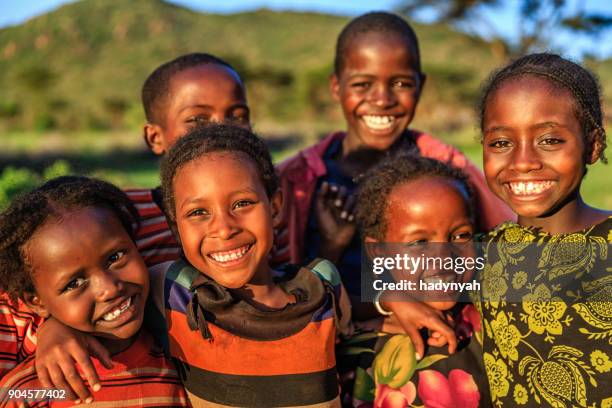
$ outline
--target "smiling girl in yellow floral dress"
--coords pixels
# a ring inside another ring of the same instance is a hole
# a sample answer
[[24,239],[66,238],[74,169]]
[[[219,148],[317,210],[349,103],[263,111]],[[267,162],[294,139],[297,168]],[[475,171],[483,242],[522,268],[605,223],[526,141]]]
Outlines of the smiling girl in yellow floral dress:
[[486,87],[481,100],[481,126],[483,134],[484,170],[490,189],[518,214],[518,224],[507,223],[490,233],[485,244],[488,260],[483,283],[484,358],[493,402],[496,406],[546,406],[563,407],[612,406],[612,274],[607,256],[612,236],[612,212],[589,207],[581,198],[580,186],[589,165],[604,157],[606,142],[598,83],[593,75],[578,65],[553,54],[533,54],[521,58],[494,74]]

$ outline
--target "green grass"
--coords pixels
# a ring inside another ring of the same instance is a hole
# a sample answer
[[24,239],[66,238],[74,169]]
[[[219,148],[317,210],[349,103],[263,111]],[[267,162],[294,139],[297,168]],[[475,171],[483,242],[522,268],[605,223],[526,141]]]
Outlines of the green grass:
[[[134,187],[153,187],[159,185],[159,159],[148,151],[138,132],[83,132],[71,134],[23,132],[9,132],[3,136],[4,148],[0,158],[0,169],[8,165],[28,168],[40,173],[45,168],[59,159],[65,159],[75,172],[106,179],[123,188]],[[310,133],[305,136],[295,133],[288,134],[288,128],[260,125],[257,130],[266,136],[275,163],[279,162],[302,147],[315,141],[317,135]],[[610,167],[599,162],[590,168],[582,187],[583,196],[588,203],[595,206],[608,209],[612,208],[612,191],[610,187]],[[465,128],[458,131],[439,134],[438,136],[448,143],[458,146],[475,164],[482,167],[482,152],[475,129]],[[324,134],[324,129],[317,129],[317,134]]]
[[[27,132],[9,132],[3,135],[3,151],[0,155],[0,170],[7,166],[30,169],[39,174],[48,166],[60,159],[66,160],[75,173],[103,178],[123,188],[138,187],[156,187],[159,183],[159,158],[148,151],[140,135],[136,132],[90,132],[68,134]],[[273,160],[279,162],[302,147],[311,137],[299,137],[295,134],[278,136],[278,132],[287,131],[281,128],[272,128],[268,140]]]

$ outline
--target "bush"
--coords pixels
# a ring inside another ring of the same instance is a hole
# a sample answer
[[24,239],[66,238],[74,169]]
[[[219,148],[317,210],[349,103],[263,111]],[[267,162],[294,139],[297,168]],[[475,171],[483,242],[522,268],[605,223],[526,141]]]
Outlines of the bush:
[[69,174],[71,171],[70,166],[66,161],[58,160],[43,171],[42,175],[35,172],[27,168],[18,168],[11,166],[6,167],[0,175],[0,210],[5,209],[16,195],[32,190],[43,182],[55,177]]

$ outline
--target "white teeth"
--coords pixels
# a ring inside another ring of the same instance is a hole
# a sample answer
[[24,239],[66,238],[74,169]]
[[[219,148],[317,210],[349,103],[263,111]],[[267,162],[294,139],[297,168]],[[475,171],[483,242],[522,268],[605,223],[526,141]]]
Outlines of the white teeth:
[[511,190],[513,194],[526,196],[529,195],[539,194],[547,190],[553,186],[554,182],[552,181],[537,181],[533,182],[514,182],[508,183]]
[[219,252],[211,253],[208,255],[216,261],[222,263],[239,259],[243,257],[247,253],[250,248],[250,245],[245,245],[245,246],[229,251],[223,252]]
[[392,127],[396,117],[390,116],[368,115],[363,115],[362,118],[366,125],[368,127],[374,130],[384,130],[389,129]]
[[107,321],[111,321],[114,320],[120,315],[128,309],[131,304],[132,300],[132,298],[130,297],[116,308],[110,312],[102,316],[103,320]]
[[442,282],[446,283],[456,281],[455,276],[448,274],[450,275],[445,275],[441,277],[439,276],[431,276],[422,278],[422,281],[429,284],[430,283],[437,283]]

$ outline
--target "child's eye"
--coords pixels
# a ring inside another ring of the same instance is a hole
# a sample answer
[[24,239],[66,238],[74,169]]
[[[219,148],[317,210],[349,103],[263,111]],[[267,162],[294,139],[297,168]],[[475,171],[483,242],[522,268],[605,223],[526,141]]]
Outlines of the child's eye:
[[415,240],[405,243],[406,246],[413,246],[426,244],[429,242],[426,238],[423,238]]
[[488,142],[488,147],[493,148],[501,149],[510,147],[511,145],[511,143],[507,140],[496,140],[489,143]]
[[256,202],[249,200],[240,200],[234,204],[234,208],[242,208],[247,207],[254,204]]
[[248,112],[244,112],[240,111],[241,112],[234,112],[230,118],[229,119],[230,123],[231,122],[242,124],[248,124],[250,121]]
[[207,213],[204,209],[198,208],[193,210],[187,213],[188,218],[189,217],[197,217],[207,215]]
[[397,80],[399,81],[395,81],[392,85],[397,88],[413,88],[415,87],[415,83],[413,81],[403,80]]
[[467,242],[471,240],[473,236],[472,232],[468,231],[464,231],[466,232],[461,232],[454,234],[450,239],[454,242]]
[[111,265],[121,260],[125,255],[125,251],[121,250],[115,252],[108,257],[108,264]]
[[209,118],[208,118],[201,116],[192,116],[194,117],[190,117],[186,120],[186,124],[187,123],[194,126],[198,126],[205,125],[210,122]]
[[366,82],[364,81],[362,82],[357,82],[353,83],[350,85],[352,88],[361,89],[367,89],[371,86],[370,82]]
[[78,289],[84,286],[87,282],[88,281],[84,278],[77,278],[73,279],[66,285],[62,291],[63,292],[67,292]]
[[544,145],[554,145],[564,143],[564,140],[560,139],[556,137],[546,137],[540,141],[539,144]]

